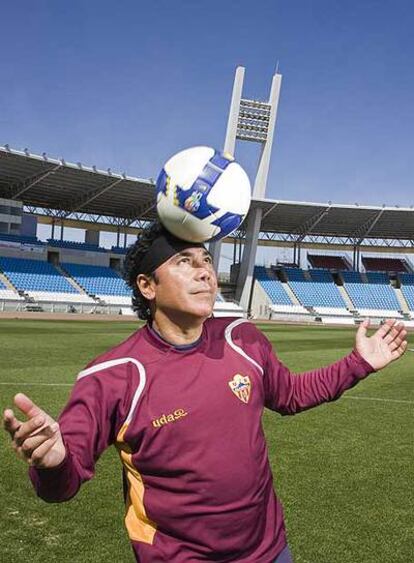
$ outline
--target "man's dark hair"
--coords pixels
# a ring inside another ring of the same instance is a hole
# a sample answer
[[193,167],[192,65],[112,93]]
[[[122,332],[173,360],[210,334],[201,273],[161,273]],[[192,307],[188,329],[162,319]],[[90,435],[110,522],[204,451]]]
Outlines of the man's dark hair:
[[122,274],[127,284],[132,289],[132,309],[136,312],[138,317],[143,320],[150,321],[152,318],[150,307],[150,303],[141,293],[137,286],[136,280],[138,275],[143,273],[140,267],[143,259],[151,246],[154,240],[159,237],[161,233],[165,232],[161,224],[156,222],[142,231],[141,235],[137,238],[136,242],[129,247],[124,261]]

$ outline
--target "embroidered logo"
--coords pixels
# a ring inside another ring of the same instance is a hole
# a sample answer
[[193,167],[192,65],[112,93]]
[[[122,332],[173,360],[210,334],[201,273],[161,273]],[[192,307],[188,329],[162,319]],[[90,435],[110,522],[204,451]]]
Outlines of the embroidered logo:
[[188,413],[183,409],[176,409],[173,413],[167,414],[162,414],[159,418],[152,420],[152,425],[156,428],[158,428],[162,426],[178,420],[183,417],[187,416]]
[[249,376],[243,376],[239,374],[236,374],[231,381],[228,382],[230,388],[232,392],[236,395],[238,399],[245,403],[248,403],[250,397],[251,389],[251,384]]

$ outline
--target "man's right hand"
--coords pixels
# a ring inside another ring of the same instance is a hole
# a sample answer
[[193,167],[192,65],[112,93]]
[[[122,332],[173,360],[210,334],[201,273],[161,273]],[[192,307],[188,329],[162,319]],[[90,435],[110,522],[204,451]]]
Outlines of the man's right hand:
[[12,441],[12,445],[18,456],[25,460],[31,465],[40,468],[50,469],[56,467],[64,460],[66,453],[58,423],[23,394],[19,393],[14,397],[14,403],[19,410],[28,418],[23,422],[17,419],[11,409],[6,409],[3,416],[4,428],[10,434]]

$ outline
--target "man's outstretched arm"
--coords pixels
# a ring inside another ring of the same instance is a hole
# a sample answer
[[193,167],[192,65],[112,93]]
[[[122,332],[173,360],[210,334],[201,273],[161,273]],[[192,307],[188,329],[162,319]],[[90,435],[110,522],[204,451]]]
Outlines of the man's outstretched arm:
[[275,357],[269,343],[264,377],[265,381],[266,407],[284,414],[294,414],[326,402],[337,399],[342,393],[356,384],[370,373],[382,369],[403,355],[407,347],[406,336],[407,332],[403,324],[390,319],[371,336],[367,336],[369,321],[364,321],[358,329],[353,352],[341,360],[331,365],[300,374],[294,374]]

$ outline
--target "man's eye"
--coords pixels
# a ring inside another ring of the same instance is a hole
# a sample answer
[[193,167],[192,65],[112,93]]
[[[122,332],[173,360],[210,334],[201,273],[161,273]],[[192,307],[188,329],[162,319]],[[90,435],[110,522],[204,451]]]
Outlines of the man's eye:
[[189,258],[187,257],[183,257],[179,259],[178,264],[184,263],[188,263],[189,262]]

